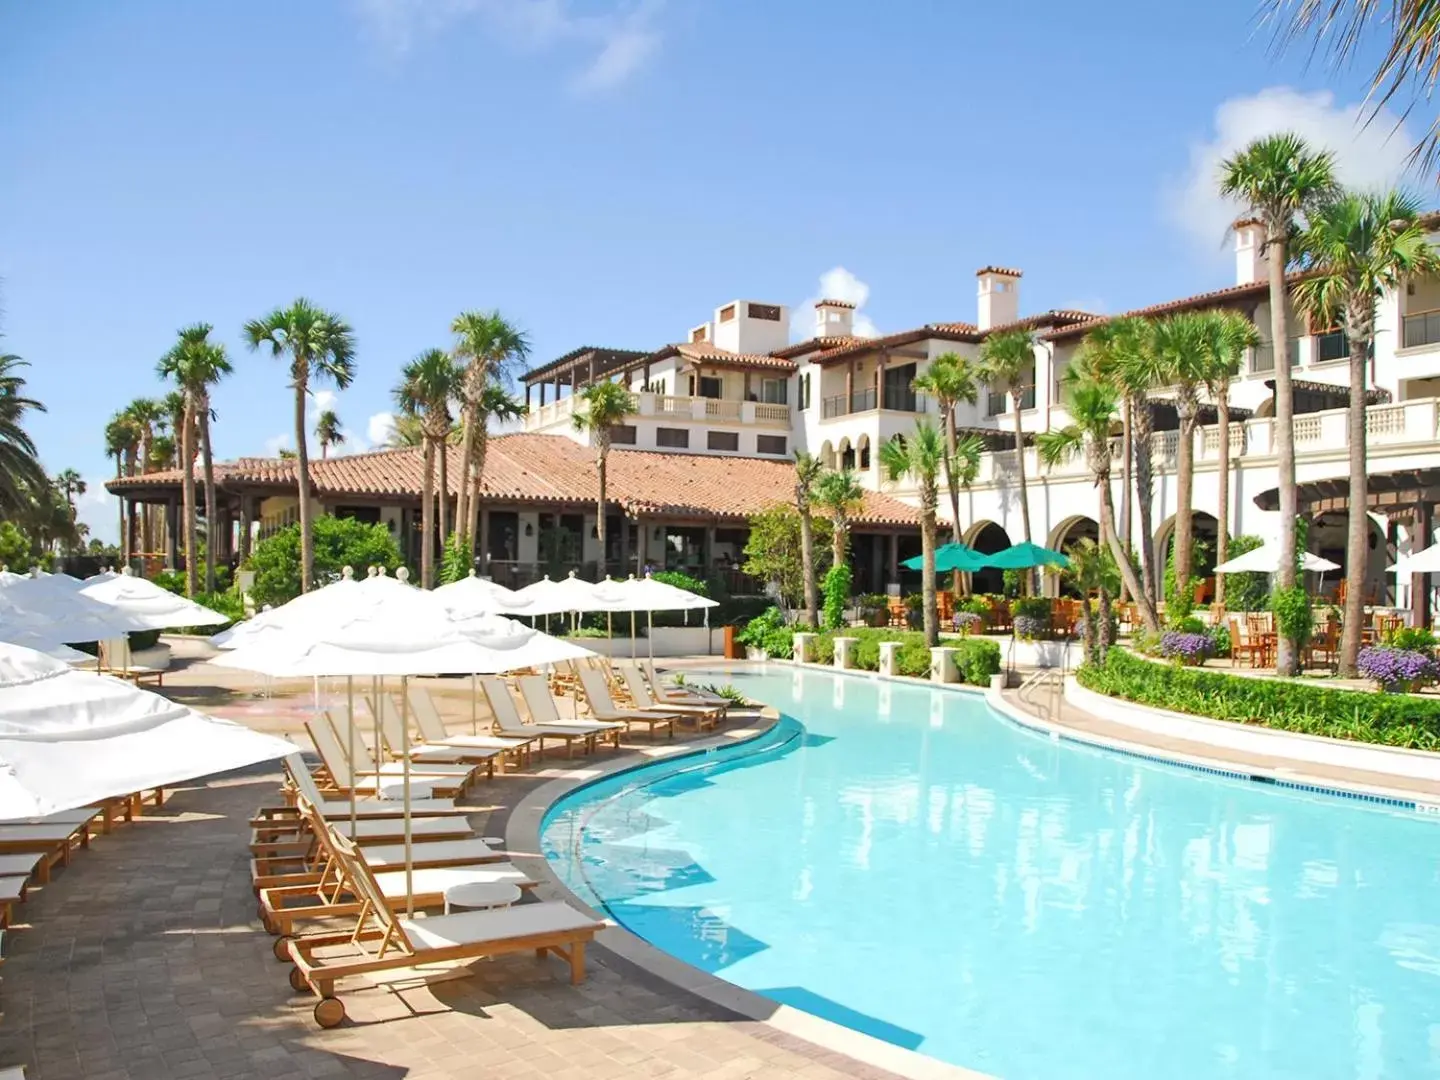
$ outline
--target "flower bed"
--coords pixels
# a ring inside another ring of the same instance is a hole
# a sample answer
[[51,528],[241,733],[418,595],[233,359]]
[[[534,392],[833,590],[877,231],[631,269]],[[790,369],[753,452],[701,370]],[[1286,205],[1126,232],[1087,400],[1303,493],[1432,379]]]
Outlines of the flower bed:
[[1364,677],[1374,680],[1384,692],[1412,692],[1435,681],[1439,672],[1434,658],[1424,652],[1387,646],[1372,646],[1360,650],[1357,659],[1357,668]]
[[1183,664],[1194,666],[1202,665],[1214,650],[1214,643],[1210,636],[1204,633],[1181,631],[1168,631],[1162,634],[1158,646],[1158,655],[1167,659],[1177,660]]
[[1084,666],[1075,673],[1079,683],[1092,691],[1155,707],[1220,720],[1257,724],[1281,730],[1401,747],[1440,751],[1440,700],[1328,688],[1296,681],[1254,678],[1148,661],[1120,648],[1112,648],[1103,666]]

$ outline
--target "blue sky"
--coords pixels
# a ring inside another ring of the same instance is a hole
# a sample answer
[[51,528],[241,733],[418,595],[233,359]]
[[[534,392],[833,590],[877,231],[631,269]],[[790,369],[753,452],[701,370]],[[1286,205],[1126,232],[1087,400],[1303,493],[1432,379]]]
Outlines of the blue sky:
[[498,308],[529,331],[539,361],[583,343],[650,348],[674,339],[735,296],[798,305],[822,289],[847,291],[879,332],[974,317],[974,269],[988,262],[1023,267],[1022,310],[1080,305],[1110,312],[1230,283],[1232,267],[1210,176],[1221,154],[1260,131],[1289,124],[1335,147],[1354,182],[1393,179],[1410,144],[1381,125],[1355,133],[1361,80],[1271,54],[1253,2],[970,5],[932,0],[794,2],[789,0],[260,0],[228,5],[165,0],[0,3],[0,323],[6,349],[32,361],[32,388],[51,410],[32,425],[49,469],[76,467],[93,482],[82,511],[97,535],[113,537],[113,516],[101,495],[104,422],[131,398],[160,392],[153,365],[182,324],[209,320],[232,351],[237,374],[216,393],[218,455],[259,454],[287,439],[288,396],[279,362],[242,348],[240,324],[302,293],[349,318],[358,334],[358,380],[334,405],[357,441],[379,432],[399,366],[423,348],[448,344],[448,321],[463,308]]

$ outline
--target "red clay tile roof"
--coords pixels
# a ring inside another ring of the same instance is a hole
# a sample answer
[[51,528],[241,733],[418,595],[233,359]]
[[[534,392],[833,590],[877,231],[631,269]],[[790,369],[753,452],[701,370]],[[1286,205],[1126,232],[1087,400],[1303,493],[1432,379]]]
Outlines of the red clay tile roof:
[[1000,267],[992,265],[988,265],[977,270],[976,275],[977,277],[987,273],[992,273],[1019,278],[1023,276],[1023,272],[1018,269]]
[[[1044,312],[982,330],[972,324],[963,322],[936,323],[914,330],[897,333],[877,338],[856,338],[836,347],[826,349],[811,357],[811,362],[822,364],[892,346],[934,339],[973,343],[981,343],[991,334],[1020,329],[1037,329],[1041,327],[1092,320],[1098,318],[1090,313],[1071,310],[1057,310]],[[784,351],[785,355],[796,355],[801,346],[792,346]]]
[[[741,519],[776,503],[788,503],[793,495],[793,468],[789,461],[634,450],[616,447],[608,459],[608,498],[628,513]],[[592,450],[564,436],[519,433],[490,439],[482,491],[488,499],[502,502],[592,504],[598,491]],[[311,461],[311,473],[317,497],[419,498],[424,472],[420,449],[405,447]],[[217,483],[223,488],[274,488],[278,494],[294,490],[295,460],[249,458],[216,465]],[[853,520],[866,524],[914,526],[918,523],[918,510],[887,495],[867,491],[863,509]],[[182,473],[173,470],[108,481],[107,488],[116,493],[136,489],[178,487]],[[454,493],[460,474],[459,449],[449,449],[449,480]]]
[[[1262,281],[1248,284],[1231,286],[1122,313],[1122,316],[1156,316],[1178,311],[1222,305],[1229,302],[1254,298],[1263,298],[1268,295],[1268,282]],[[1096,326],[1118,316],[1092,316],[1088,320],[1057,328],[1044,335],[1047,340],[1059,340],[1083,333]],[[1292,273],[1287,276],[1287,283],[1293,284],[1306,275],[1299,273]]]
[[784,358],[792,358],[805,355],[814,352],[827,350],[857,342],[868,340],[851,335],[835,335],[829,336],[815,337],[780,349],[774,350],[771,355]]
[[793,361],[781,355],[755,354],[741,354],[722,349],[709,342],[687,342],[668,345],[644,358],[651,363],[675,355],[693,363],[743,369],[747,368],[779,371],[787,373],[793,372],[796,366]]
[[815,306],[826,306],[850,309],[855,309],[857,305],[853,303],[837,299],[823,299],[816,301]]

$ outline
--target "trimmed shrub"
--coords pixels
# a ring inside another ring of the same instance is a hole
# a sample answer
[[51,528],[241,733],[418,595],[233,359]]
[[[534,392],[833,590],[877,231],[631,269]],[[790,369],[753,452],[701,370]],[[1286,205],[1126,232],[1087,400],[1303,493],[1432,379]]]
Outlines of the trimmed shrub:
[[896,674],[924,678],[931,674],[931,655],[922,634],[913,636],[904,642],[896,653]]
[[788,659],[794,655],[792,641],[794,629],[786,624],[783,613],[778,607],[772,606],[745,624],[737,635],[737,641],[749,647],[764,650],[771,658]]
[[1001,672],[1001,652],[999,644],[993,641],[982,639],[969,639],[956,644],[955,660],[963,681],[970,685],[989,686],[990,677]]
[[850,600],[852,581],[852,570],[848,563],[833,566],[826,572],[823,582],[823,626],[832,631],[845,625],[845,610]]
[[1080,684],[1095,692],[1156,707],[1215,719],[1262,725],[1277,729],[1392,746],[1433,750],[1440,749],[1440,700],[1328,688],[1296,681],[1250,678],[1216,671],[1149,662],[1120,648],[1113,648],[1102,665],[1081,667],[1076,673]]

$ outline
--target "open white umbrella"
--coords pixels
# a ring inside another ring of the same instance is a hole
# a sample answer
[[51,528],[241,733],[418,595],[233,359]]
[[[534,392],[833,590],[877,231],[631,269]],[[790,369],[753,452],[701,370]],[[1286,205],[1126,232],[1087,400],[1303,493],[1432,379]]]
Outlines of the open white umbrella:
[[517,609],[517,613],[529,616],[536,616],[577,612],[581,613],[605,610],[595,593],[596,586],[579,578],[572,570],[564,579],[552,580],[547,576],[515,593],[516,600],[523,601],[525,606]]
[[468,576],[436,588],[432,591],[454,612],[466,615],[489,614],[512,614],[529,615],[532,604],[516,592],[485,578],[481,578],[472,570]]
[[1388,571],[1403,574],[1419,574],[1440,573],[1440,542],[1419,551],[1400,555],[1395,564],[1389,567]]
[[[1266,543],[1260,547],[1244,553],[1214,568],[1214,573],[1238,573],[1243,572],[1278,573],[1282,554],[1278,544]],[[1338,564],[1307,552],[1301,558],[1301,568],[1307,571],[1324,572],[1340,569]]]
[[199,712],[111,676],[77,671],[36,651],[0,643],[0,819],[40,816],[145,789],[165,786],[294,753],[294,744]]
[[62,586],[52,585],[53,578],[23,577],[0,590],[0,641],[11,641],[10,633],[32,633],[56,643],[100,641],[143,628],[134,617]]
[[106,604],[132,617],[138,624],[139,629],[157,630],[193,626],[216,626],[230,622],[231,618],[168,591],[142,577],[136,576],[127,568],[123,573],[102,581],[87,584],[79,591],[79,595]]
[[707,609],[719,606],[718,602],[701,595],[655,579],[648,574],[643,578],[631,577],[622,582],[607,582],[595,587],[597,598],[607,606],[602,610],[614,612],[629,612],[632,616],[632,655],[634,647],[634,613],[644,611],[647,619],[647,642],[652,663],[653,659],[653,613],[657,611],[683,611]]

